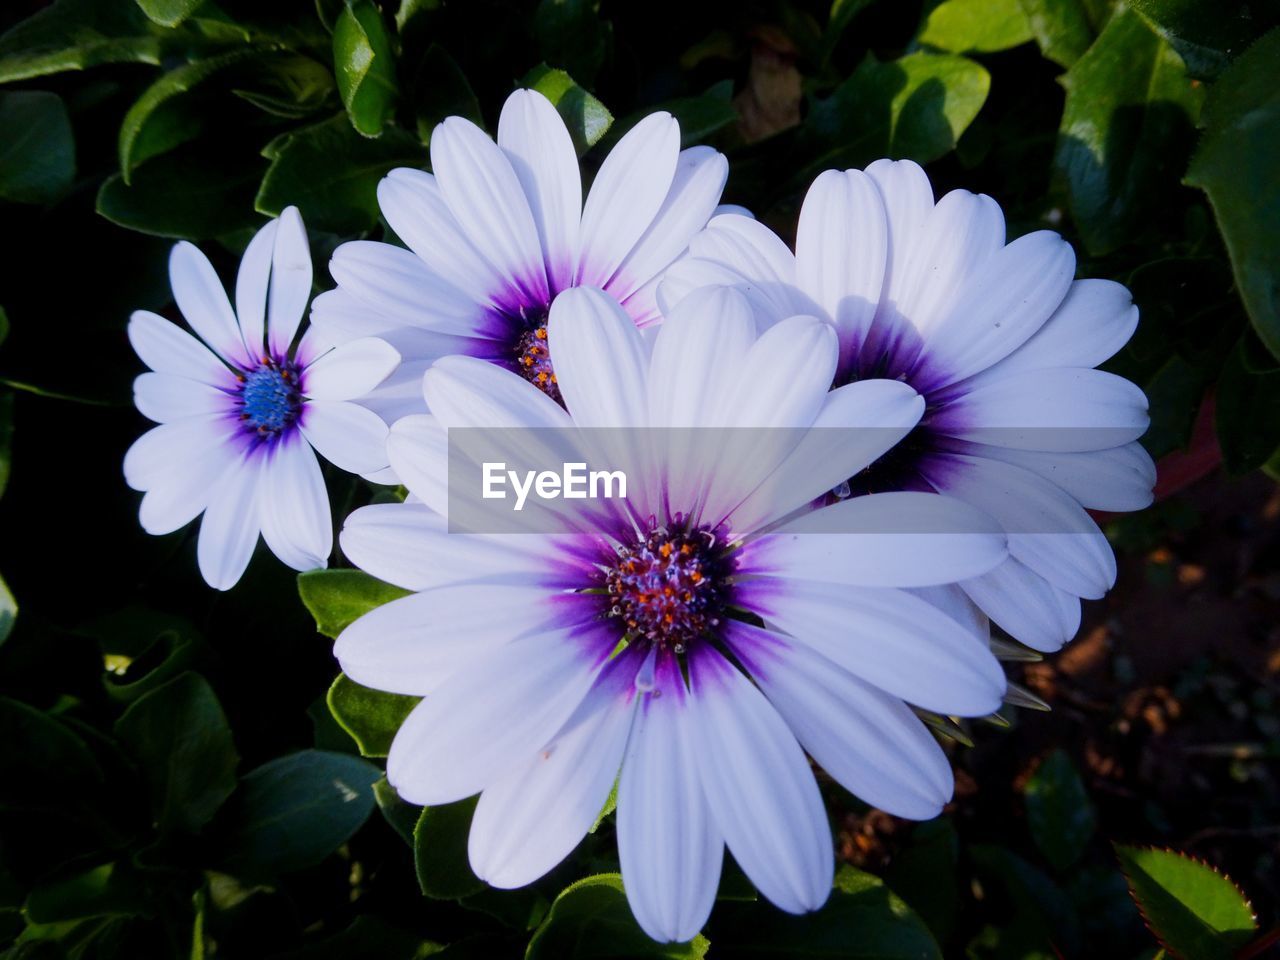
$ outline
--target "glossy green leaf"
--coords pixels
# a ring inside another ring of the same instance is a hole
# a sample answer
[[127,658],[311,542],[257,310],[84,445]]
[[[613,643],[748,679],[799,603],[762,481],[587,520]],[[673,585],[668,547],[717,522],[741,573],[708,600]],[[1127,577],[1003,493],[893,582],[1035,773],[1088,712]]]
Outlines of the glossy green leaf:
[[149,904],[136,872],[127,862],[111,862],[55,879],[43,881],[30,892],[24,907],[28,919],[34,923],[47,924],[90,917],[150,914]]
[[539,55],[547,63],[563,69],[586,85],[592,85],[608,54],[612,41],[612,28],[610,22],[599,17],[600,0],[540,0],[534,15],[534,36]]
[[1068,67],[1080,59],[1093,41],[1095,35],[1084,0],[1018,0],[1022,5],[1022,12],[1041,52],[1059,66]]
[[226,69],[261,56],[262,51],[256,48],[246,48],[182,65],[164,74],[147,88],[124,116],[118,136],[118,159],[124,183],[130,184],[132,171],[147,159],[164,153],[199,136],[205,125],[206,112],[189,104],[187,96],[193,89]]
[[392,600],[407,596],[409,592],[352,569],[332,569],[305,572],[298,575],[298,588],[302,601],[315,619],[318,632],[335,639],[349,624],[371,610]]
[[188,672],[136,699],[115,724],[116,735],[140,767],[148,787],[155,821],[160,831],[196,832],[209,821],[236,788],[236,771],[239,761],[227,719],[213,690],[201,675]]
[[597,957],[660,958],[667,960],[700,960],[708,954],[709,942],[702,934],[687,943],[660,944],[650,939],[637,924],[627,904],[620,874],[600,874],[577,881],[560,893],[528,945],[526,960],[586,960]]
[[1280,357],[1280,280],[1275,251],[1280,248],[1280,178],[1277,174],[1276,158],[1280,153],[1280,29],[1256,43],[1215,82],[1203,114],[1204,133],[1187,174],[1187,182],[1206,191],[1231,258],[1236,284],[1257,334],[1276,357]]
[[204,240],[260,224],[262,220],[253,212],[252,195],[265,167],[263,160],[249,156],[229,155],[197,142],[163,154],[135,169],[127,185],[119,173],[107,179],[98,192],[96,207],[99,214],[118,225],[149,234],[177,239]]
[[946,0],[928,12],[918,36],[919,43],[941,50],[957,53],[975,52],[980,53],[996,52],[1018,46],[1031,40],[1033,32],[1019,0]]
[[1228,960],[1252,937],[1257,925],[1251,906],[1232,881],[1205,864],[1175,851],[1117,845],[1116,852],[1134,898],[1146,922],[1161,943],[1173,954],[1197,960]]
[[310,228],[346,236],[370,229],[378,222],[376,190],[378,181],[393,167],[423,167],[428,160],[425,146],[413,136],[397,128],[388,128],[379,139],[371,140],[358,135],[345,117],[341,115],[290,134],[271,149],[271,165],[263,178],[256,200],[257,211],[274,217],[291,204],[299,206]]
[[340,673],[328,691],[327,702],[330,710],[337,722],[354,738],[363,756],[370,757],[385,757],[402,722],[418,703],[421,698],[377,691],[361,685]]
[[137,4],[152,21],[162,26],[169,27],[175,27],[184,21],[203,4],[205,0],[136,0]]
[[335,22],[333,32],[334,71],[339,92],[353,127],[365,137],[378,137],[394,111],[396,95],[395,66],[390,41],[379,9],[369,0],[351,0]]
[[475,797],[451,804],[423,808],[415,828],[413,838],[415,869],[420,889],[424,895],[438,899],[456,899],[482,891],[486,885],[471,871],[467,850],[467,838],[476,803]]
[[312,866],[333,852],[363,825],[374,807],[373,785],[382,775],[380,770],[366,761],[351,755],[308,749],[269,761],[245,776],[223,822],[222,865],[226,872],[246,878],[266,878]]
[[421,808],[404,801],[384,777],[375,782],[373,789],[376,803],[385,820],[408,845],[412,847],[414,840],[414,832],[421,813]]
[[1177,50],[1195,76],[1214,77],[1255,40],[1280,22],[1280,9],[1273,3],[1256,3],[1251,0],[1217,0],[1210,4],[1200,0],[1130,0],[1130,6],[1139,13]]
[[16,600],[4,579],[0,576],[0,646],[4,643],[11,633],[18,614],[18,605]]
[[961,56],[920,52],[884,63],[870,56],[827,98],[815,104],[799,131],[798,154],[813,159],[796,178],[797,185],[805,185],[819,169],[861,166],[879,157],[908,158],[922,163],[934,160],[953,149],[960,134],[969,126],[987,98],[991,76],[980,64]]
[[18,202],[42,204],[52,202],[65,193],[74,178],[76,169],[75,142],[64,102],[55,94],[43,91],[0,92],[0,198]]
[[428,144],[434,127],[449,116],[461,116],[483,127],[484,121],[479,102],[471,86],[454,58],[439,44],[431,44],[417,64],[411,86],[419,137]]
[[1104,254],[1122,246],[1175,185],[1191,148],[1194,123],[1199,113],[1203,91],[1192,82],[1179,55],[1134,12],[1123,8],[1114,15],[1089,51],[1072,66],[1063,79],[1067,92],[1055,157],[1055,167],[1067,187],[1073,217],[1089,252]]
[[1078,861],[1083,855],[1096,827],[1096,812],[1073,763],[1065,751],[1058,749],[1050,753],[1039,765],[1025,786],[1024,794],[1030,830],[1036,845],[1055,869],[1063,871]]
[[1246,358],[1246,345],[1242,340],[1229,356],[1222,370],[1218,386],[1215,424],[1224,464],[1230,474],[1239,475],[1262,466],[1280,450],[1280,370],[1257,372],[1250,370]]
[[601,139],[606,134],[613,122],[613,116],[603,103],[583,88],[564,70],[551,68],[543,64],[529,72],[520,82],[520,86],[536,90],[544,95],[554,104],[568,128],[576,150],[580,156]]
[[133,2],[103,2],[99,0],[59,0],[16,25],[0,37],[0,84],[72,70],[81,70],[104,63],[132,62],[159,64],[162,53],[159,31]]
[[828,902],[816,913],[800,917],[785,914],[764,903],[725,902],[718,905],[716,947],[734,956],[768,958],[833,958],[891,960],[926,960],[942,956],[926,924],[876,876],[845,866],[836,873],[835,887]]
[[312,115],[330,104],[336,89],[334,77],[326,67],[308,56],[290,53],[283,53],[277,56],[259,59],[242,78],[237,78],[238,85],[230,92],[269,114],[289,119],[299,119]]

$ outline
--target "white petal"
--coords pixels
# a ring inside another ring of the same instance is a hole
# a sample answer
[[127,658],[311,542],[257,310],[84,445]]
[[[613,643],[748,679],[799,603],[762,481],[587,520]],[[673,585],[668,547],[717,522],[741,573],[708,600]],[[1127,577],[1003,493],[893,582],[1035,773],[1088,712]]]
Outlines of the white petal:
[[449,499],[449,446],[447,432],[432,415],[422,414],[401,418],[394,423],[390,430],[387,441],[387,450],[390,463],[400,481],[416,496],[433,510],[443,516],[447,516]]
[[579,427],[631,428],[647,426],[646,379],[649,358],[642,338],[635,326],[610,295],[591,288],[580,287],[566,291],[557,298],[552,307],[548,329],[548,346],[565,404]]
[[289,206],[281,213],[273,250],[267,316],[267,341],[273,355],[281,356],[287,353],[306,309],[312,288],[313,268],[307,234],[297,207]]
[[450,117],[436,127],[430,143],[433,170],[450,211],[463,230],[486,259],[525,299],[546,303],[548,298],[548,286],[537,230],[528,200],[507,156],[488,136],[471,122],[459,117]]
[[796,243],[797,281],[800,287],[816,300],[835,323],[840,342],[842,360],[848,360],[865,339],[882,294],[888,247],[888,227],[881,193],[871,178],[858,170],[838,171],[830,170],[820,174],[808,191],[799,218]]
[[977,444],[965,445],[963,452],[1020,466],[1057,485],[1087,509],[1120,512],[1140,510],[1152,503],[1156,472],[1155,464],[1140,443],[1135,442],[1104,450],[1058,453],[1019,450],[1006,447]]
[[[663,275],[656,289],[656,300],[663,316],[669,318],[691,294],[706,287],[734,287],[750,304],[758,325],[762,329],[787,317],[798,314],[814,315],[821,312],[816,303],[807,309],[797,309],[795,304],[809,299],[793,285],[755,281],[722,260],[685,256],[673,263]],[[702,232],[699,236],[736,243],[742,242],[740,236],[719,230]]]
[[984,644],[989,644],[991,634],[989,618],[957,583],[927,587],[911,588],[905,591],[921,598],[963,626]]
[[185,319],[206,344],[224,359],[244,365],[249,362],[236,318],[223,287],[207,257],[191,243],[182,240],[172,249],[169,262],[170,280],[175,300]]
[[282,436],[267,453],[258,498],[261,530],[268,547],[286,566],[302,571],[326,566],[333,544],[333,525],[326,488],[315,453],[295,430]]
[[238,582],[248,565],[259,536],[259,507],[257,501],[257,489],[263,459],[251,452],[234,467],[222,475],[212,495],[201,523],[197,547],[198,566],[206,582],[217,590],[228,590]]
[[1149,423],[1147,400],[1142,390],[1120,376],[1093,369],[1053,368],[1016,372],[998,379],[984,379],[929,417],[930,426],[950,435],[977,442],[1020,449],[1062,452],[1106,449],[1134,441],[1146,431]]
[[821,305],[795,289],[797,269],[795,256],[772,230],[752,218],[734,215],[715,216],[690,242],[690,256],[720,262],[732,268],[749,281],[760,285],[771,292],[776,288],[783,315],[804,314],[821,314]]
[[424,376],[424,391],[430,411],[447,427],[524,427],[567,430],[573,422],[560,406],[535,387],[517,375],[485,361],[468,357],[452,356],[438,360]]
[[508,773],[512,767],[552,740],[586,695],[610,650],[592,650],[591,637],[574,636],[563,630],[530,634],[473,659],[419,704],[404,722],[394,740],[387,759],[387,778],[405,800],[422,805],[449,803],[476,794]]
[[369,473],[388,466],[386,447],[388,431],[386,425],[378,416],[367,409],[351,402],[309,401],[304,406],[298,425],[306,439],[320,454],[340,468],[353,473]]
[[711,799],[714,817],[733,856],[758,889],[777,906],[793,914],[816,909],[826,901],[831,889],[834,871],[833,844],[822,800],[805,756],[781,717],[754,685],[715,652],[705,648],[690,660],[690,732],[705,794]]
[[520,887],[539,879],[571,853],[593,825],[617,779],[634,712],[634,663],[629,675],[618,669],[624,658],[617,659],[608,666],[570,720],[543,748],[484,790],[476,808],[469,836],[468,851],[473,872],[492,886],[505,889]]
[[136,489],[147,490],[139,509],[139,522],[145,531],[154,535],[167,534],[184,526],[204,511],[226,472],[234,467],[241,455],[241,448],[221,419],[213,429],[196,419],[187,419],[155,428],[139,438],[126,454],[126,480]]
[[340,401],[353,399],[363,396],[380,384],[400,362],[400,354],[383,340],[372,336],[348,342],[323,355],[307,367],[303,375],[303,387],[306,395],[314,399],[328,401]]
[[246,348],[252,358],[259,358],[266,348],[266,313],[273,252],[279,220],[272,219],[258,230],[245,248],[237,274],[235,292],[235,309]]
[[608,285],[621,264],[653,222],[672,185],[679,152],[679,130],[677,122],[666,112],[658,112],[645,117],[621,138],[603,162],[589,193],[583,210],[578,275],[580,284],[601,287]]
[[235,386],[234,376],[223,362],[204,345],[179,327],[161,316],[147,311],[136,311],[131,315],[128,327],[128,337],[136,353],[148,367],[157,372],[190,379],[214,386],[230,388]]
[[1078,597],[1057,588],[1016,559],[1012,558],[981,577],[962,582],[961,586],[992,620],[1017,640],[1036,650],[1051,652],[1058,650],[1075,635],[1079,628],[1081,616],[1081,605]]
[[679,153],[674,177],[661,207],[646,231],[628,255],[607,290],[624,302],[640,288],[655,278],[687,248],[693,235],[705,226],[723,190],[728,172],[728,161],[711,147],[697,146]]
[[936,712],[957,716],[984,716],[999,708],[1005,691],[1005,676],[990,649],[967,629],[922,599],[904,591],[854,587],[810,581],[774,580],[753,582],[743,591],[744,601],[764,619],[858,677],[898,698]]
[[582,206],[582,184],[576,153],[564,122],[550,101],[538,91],[521,89],[512,93],[504,104],[499,121],[497,142],[507,156],[529,202],[553,291],[563,290],[572,284],[577,264],[578,240]]
[[936,816],[951,797],[954,785],[951,768],[939,744],[906,704],[844,670],[803,643],[741,623],[734,623],[727,638],[732,650],[787,723],[805,750],[834,778],[863,801],[897,816],[923,820]]
[[617,843],[626,896],[639,925],[654,939],[666,942],[690,940],[698,933],[711,911],[720,877],[724,845],[701,784],[692,745],[692,718],[684,683],[672,659],[660,662],[654,691],[642,697],[628,744],[619,785],[617,817]]
[[888,243],[884,286],[881,302],[886,305],[900,303],[905,295],[905,266],[907,257],[923,225],[934,207],[933,191],[927,175],[921,167],[913,161],[881,159],[869,165],[865,172],[876,184],[882,196],[888,230]]
[[921,460],[921,472],[937,489],[970,503],[996,519],[1009,534],[1009,553],[1059,588],[1081,597],[1099,599],[1115,583],[1116,563],[1109,544],[1095,522],[1073,498],[1052,483],[1021,467],[996,461],[960,455],[941,455]]
[[960,499],[927,493],[899,492],[858,496],[805,514],[755,542],[771,568],[792,576],[870,587],[918,587],[953,582],[982,574],[1004,560],[1007,555],[1007,540],[997,520]]
[[1071,284],[1076,261],[1071,246],[1051,231],[1039,231],[1021,237],[994,253],[958,293],[950,310],[927,335],[918,376],[939,386],[962,380],[1002,360],[1035,334],[1061,303]]
[[133,392],[135,406],[145,416],[159,424],[190,417],[206,417],[219,414],[228,414],[233,410],[234,402],[231,396],[222,389],[177,375],[151,372],[142,374],[134,379]]
[[1128,290],[1120,284],[1109,280],[1086,279],[1075,282],[1056,311],[1034,336],[984,375],[995,378],[1014,372],[1053,367],[1094,367],[1108,359],[1129,341],[1138,323],[1138,311]]

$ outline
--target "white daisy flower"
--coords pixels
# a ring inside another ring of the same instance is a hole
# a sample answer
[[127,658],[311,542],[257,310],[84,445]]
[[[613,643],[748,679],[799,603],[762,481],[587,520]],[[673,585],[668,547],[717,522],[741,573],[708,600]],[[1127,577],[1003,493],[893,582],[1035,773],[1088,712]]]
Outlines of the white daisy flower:
[[394,169],[378,186],[382,216],[409,249],[384,243],[357,240],[338,247],[329,266],[338,288],[317,297],[312,322],[336,343],[367,335],[384,337],[401,351],[405,364],[365,402],[390,423],[406,414],[422,412],[421,376],[433,360],[450,353],[477,356],[514,370],[554,398],[559,392],[546,338],[547,311],[558,292],[580,285],[602,288],[615,297],[639,327],[659,320],[654,294],[656,279],[715,211],[727,176],[727,160],[711,147],[680,148],[679,122],[663,111],[646,116],[618,141],[601,165],[584,203],[580,168],[568,130],[551,102],[533,90],[517,90],[504,103],[496,142],[469,120],[452,116],[436,127],[429,142],[433,174],[413,169]]
[[[954,499],[912,492],[862,496],[814,512],[799,509],[844,477],[857,473],[915,426],[924,405],[906,384],[871,379],[827,392],[838,361],[836,336],[814,317],[790,317],[759,336],[748,302],[734,290],[712,289],[688,297],[658,329],[651,352],[632,319],[606,293],[584,288],[563,292],[550,311],[549,339],[565,409],[512,371],[466,355],[441,358],[424,376],[427,413],[395,423],[388,446],[394,468],[421,502],[368,506],[349,516],[340,539],[347,558],[372,575],[416,592],[372,611],[340,634],[334,653],[350,678],[376,689],[425,697],[403,724],[389,752],[388,778],[414,804],[443,804],[481,793],[468,841],[471,867],[498,888],[529,884],[560,862],[587,833],[617,779],[617,831],[626,895],[642,928],[659,941],[689,940],[702,926],[715,898],[725,844],[764,896],[791,913],[823,904],[832,884],[834,845],[806,753],[867,802],[905,817],[934,817],[953,791],[952,774],[942,749],[907,703],[957,717],[989,714],[1005,694],[1004,674],[985,642],[908,590],[983,574],[1006,557],[1005,537],[987,516]],[[787,428],[791,443],[758,442],[738,467],[683,443],[681,430],[645,430],[635,444],[626,498],[607,514],[583,512],[578,533],[449,534],[443,432],[459,428],[518,428],[522,438],[599,428]],[[904,533],[830,533],[869,524]]]
[[170,257],[170,276],[175,302],[199,339],[154,312],[136,311],[127,330],[135,351],[151,371],[135,379],[134,398],[139,411],[160,425],[140,436],[124,457],[127,484],[143,493],[140,523],[151,535],[173,532],[203,513],[197,550],[200,569],[209,585],[226,591],[240,579],[261,533],[270,549],[286,564],[300,571],[325,566],[332,547],[332,523],[324,481],[313,448],[343,470],[367,474],[385,468],[387,427],[375,414],[351,401],[378,385],[400,362],[396,350],[377,338],[359,338],[332,350],[309,329],[291,349],[311,292],[312,267],[305,229],[296,208],[290,207],[256,234],[244,252],[237,279],[234,311],[210,262],[192,243],[177,243]]
[[876,376],[902,380],[924,396],[929,406],[917,429],[870,470],[849,480],[861,491],[934,490],[964,499],[998,519],[1010,534],[1010,559],[1000,567],[961,586],[990,618],[1023,643],[1043,651],[1056,650],[1074,635],[1080,623],[1080,598],[1099,599],[1115,583],[1116,563],[1108,543],[1086,510],[1131,511],[1151,503],[1155,465],[1137,441],[1149,424],[1143,391],[1123,378],[1093,368],[1124,346],[1137,325],[1137,310],[1123,285],[1096,279],[1074,281],[1075,258],[1071,247],[1055,233],[1040,230],[1006,243],[1003,213],[992,198],[956,189],[935,203],[928,177],[915,162],[880,160],[863,170],[826,171],[810,187],[799,220],[795,254],[765,226],[743,216],[718,216],[691,242],[689,255],[671,268],[658,294],[665,308],[707,284],[729,284],[743,290],[766,322],[804,312],[827,318],[841,341],[836,386]]

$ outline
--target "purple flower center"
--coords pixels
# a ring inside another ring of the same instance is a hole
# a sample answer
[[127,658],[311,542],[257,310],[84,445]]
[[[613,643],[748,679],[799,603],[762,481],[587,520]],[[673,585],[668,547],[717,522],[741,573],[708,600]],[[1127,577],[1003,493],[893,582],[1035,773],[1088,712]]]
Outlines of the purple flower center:
[[240,407],[240,419],[246,431],[262,438],[277,436],[297,422],[303,402],[298,367],[290,361],[265,358],[257,369],[245,372],[238,376],[240,384],[237,402]]
[[563,403],[556,375],[549,355],[547,325],[544,319],[539,325],[530,327],[521,332],[516,341],[514,349],[517,371],[527,380],[558,403]]
[[669,528],[657,526],[645,539],[618,549],[616,560],[606,574],[608,616],[622,620],[628,640],[642,639],[678,654],[686,652],[690,644],[714,632],[724,615],[731,589],[729,578],[736,564],[731,552],[717,546],[717,533],[705,527],[687,529],[678,521]]

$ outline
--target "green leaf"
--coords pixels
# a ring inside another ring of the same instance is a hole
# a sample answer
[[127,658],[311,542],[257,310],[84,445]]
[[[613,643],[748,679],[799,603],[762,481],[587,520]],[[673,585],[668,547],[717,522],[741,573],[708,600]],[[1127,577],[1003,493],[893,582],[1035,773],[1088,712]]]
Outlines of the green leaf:
[[620,874],[601,874],[579,880],[562,891],[530,941],[525,956],[526,960],[587,960],[591,958],[666,958],[670,960],[700,960],[707,955],[709,941],[700,934],[688,943],[658,943],[650,939],[637,924],[627,904]]
[[437,44],[431,44],[418,62],[411,85],[418,136],[428,144],[435,126],[449,116],[461,116],[483,127],[484,122],[479,102],[470,84],[454,59],[445,49]]
[[261,224],[252,204],[253,191],[262,176],[263,164],[260,158],[227,155],[202,143],[194,143],[154,158],[133,171],[128,185],[118,173],[107,179],[98,192],[96,207],[98,213],[114,223],[143,233],[179,239],[204,240]]
[[80,70],[105,63],[132,62],[160,64],[162,50],[158,29],[150,23],[135,4],[127,2],[102,2],[98,0],[59,0],[14,26],[0,37],[0,84],[72,70]]
[[822,45],[822,63],[826,64],[839,41],[857,14],[871,4],[872,0],[833,0],[829,14],[827,26],[823,32]]
[[335,22],[333,32],[334,71],[339,92],[353,127],[365,137],[378,137],[394,111],[396,94],[395,65],[390,43],[380,11],[370,0],[351,0]]
[[959,839],[950,819],[938,818],[913,826],[909,843],[892,858],[885,880],[891,889],[919,914],[939,941],[945,941],[953,930],[960,908],[960,891],[957,874],[959,858]]
[[1116,851],[1131,892],[1152,932],[1172,954],[1197,960],[1229,960],[1252,936],[1258,927],[1250,904],[1232,881],[1207,865],[1175,851],[1117,845]]
[[0,576],[0,645],[2,645],[11,633],[18,614],[18,604],[4,579]]
[[378,218],[376,191],[378,181],[394,167],[422,167],[427,163],[427,149],[415,137],[395,127],[386,129],[381,137],[373,141],[357,134],[343,115],[291,133],[271,149],[271,165],[262,180],[256,201],[258,211],[273,217],[290,204],[299,206],[310,228],[346,236],[374,228]]
[[305,572],[298,575],[298,588],[303,603],[315,619],[318,632],[335,639],[346,627],[369,611],[388,602],[409,595],[410,591],[388,584],[360,571],[351,569],[329,569]]
[[1269,3],[1258,4],[1247,0],[1218,0],[1210,4],[1195,0],[1130,0],[1131,6],[1145,18],[1161,36],[1171,43],[1186,62],[1193,75],[1206,78],[1215,76],[1236,56],[1245,50],[1253,40],[1280,23],[1280,9]]
[[266,878],[315,865],[349,839],[365,822],[374,806],[373,786],[382,774],[374,765],[351,755],[306,749],[265,763],[243,777],[237,795],[228,807],[223,825],[222,869],[239,877]]
[[1083,0],[1020,0],[1027,23],[1044,56],[1063,67],[1070,67],[1087,51],[1094,39],[1095,33]]
[[1216,431],[1226,469],[1232,475],[1242,474],[1262,466],[1280,449],[1280,370],[1257,372],[1250,370],[1246,358],[1246,345],[1243,338],[1229,356],[1222,370],[1218,384],[1215,417]]
[[484,882],[475,876],[470,867],[467,849],[467,838],[476,803],[475,797],[454,803],[423,809],[414,830],[413,840],[415,869],[420,889],[424,895],[438,899],[456,899],[474,894],[486,888]]
[[717,949],[736,956],[770,958],[821,957],[876,960],[921,960],[942,956],[926,924],[877,877],[845,865],[836,874],[835,887],[827,904],[815,913],[801,917],[784,914],[762,903],[724,902],[717,906]]
[[414,833],[420,814],[420,808],[402,799],[384,776],[375,783],[373,789],[376,803],[385,820],[408,845],[412,847],[414,842]]
[[0,765],[5,773],[0,779],[0,808],[39,809],[62,798],[72,799],[92,794],[103,783],[103,772],[93,754],[82,739],[55,718],[24,703],[0,696]]
[[1075,766],[1065,751],[1058,749],[1050,753],[1039,765],[1027,783],[1024,792],[1030,830],[1036,845],[1056,870],[1062,872],[1080,859],[1096,827],[1096,813]]
[[811,160],[794,182],[805,185],[817,170],[833,167],[862,166],[878,157],[909,158],[923,163],[935,160],[953,149],[960,134],[970,125],[985,101],[990,87],[990,75],[980,64],[961,56],[919,52],[885,63],[870,55],[829,97],[816,103],[799,130],[798,154]]
[[918,36],[919,43],[941,50],[957,53],[975,52],[982,53],[995,52],[1018,46],[1033,39],[1033,32],[1019,0],[946,0],[928,12]]
[[1186,182],[1206,191],[1229,253],[1237,286],[1254,328],[1273,355],[1280,357],[1280,272],[1276,269],[1275,251],[1280,248],[1280,179],[1276,170],[1276,158],[1280,151],[1280,30],[1275,30],[1253,45],[1214,84],[1203,114],[1204,133],[1187,174]]
[[365,757],[386,757],[399,726],[422,698],[378,691],[361,685],[340,673],[328,691],[327,700],[330,711],[339,724],[350,734]]
[[739,116],[732,102],[732,82],[727,80],[716,85],[700,96],[678,98],[660,103],[657,108],[670,112],[679,121],[682,147],[686,147],[704,142],[717,131],[737,123]]
[[151,912],[144,891],[136,873],[126,861],[108,863],[54,880],[45,880],[32,890],[23,906],[30,923],[47,924],[90,917],[147,914]]
[[1205,391],[1206,383],[1204,373],[1177,354],[1167,360],[1143,386],[1151,408],[1151,425],[1141,439],[1142,444],[1153,457],[1159,457],[1188,446]]
[[1077,956],[1080,951],[1082,936],[1079,918],[1071,901],[1061,887],[1043,872],[1006,848],[975,843],[967,848],[986,896],[1007,901],[1013,914],[1002,924],[1000,956],[1046,958],[1057,956]]
[[1121,7],[1086,54],[1062,78],[1067,92],[1055,156],[1055,168],[1066,184],[1074,220],[1089,251],[1100,256],[1122,245],[1160,204],[1167,204],[1192,143],[1193,125],[1199,113],[1203,92],[1189,79],[1180,56],[1135,13]]
[[275,57],[260,59],[231,92],[267,113],[288,119],[301,119],[315,113],[329,104],[336,88],[333,76],[327,68],[310,57],[292,53],[282,53]]
[[198,8],[203,4],[204,0],[136,0],[137,4],[152,21],[164,27],[176,27],[186,19]]
[[599,16],[599,0],[541,0],[534,14],[533,33],[539,53],[544,62],[563,68],[586,85],[592,85],[608,54],[612,41],[612,24]]
[[542,64],[529,72],[520,82],[520,86],[536,90],[546,96],[557,109],[568,128],[579,157],[603,137],[613,122],[613,116],[604,104],[583,88],[564,70],[554,69]]
[[235,789],[238,760],[229,724],[213,690],[201,675],[188,672],[135,700],[115,724],[115,734],[140,766],[148,788],[157,827],[162,831],[196,832],[210,820]]
[[63,100],[55,94],[43,91],[22,91],[0,93],[0,198],[25,203],[45,204],[58,199],[70,186],[76,171],[75,145],[71,126]]
[[164,74],[147,88],[125,115],[118,136],[118,156],[123,181],[130,184],[132,170],[148,159],[166,152],[197,137],[204,128],[206,112],[191,107],[185,95],[202,83],[227,68],[261,56],[261,49],[251,47],[182,65]]

